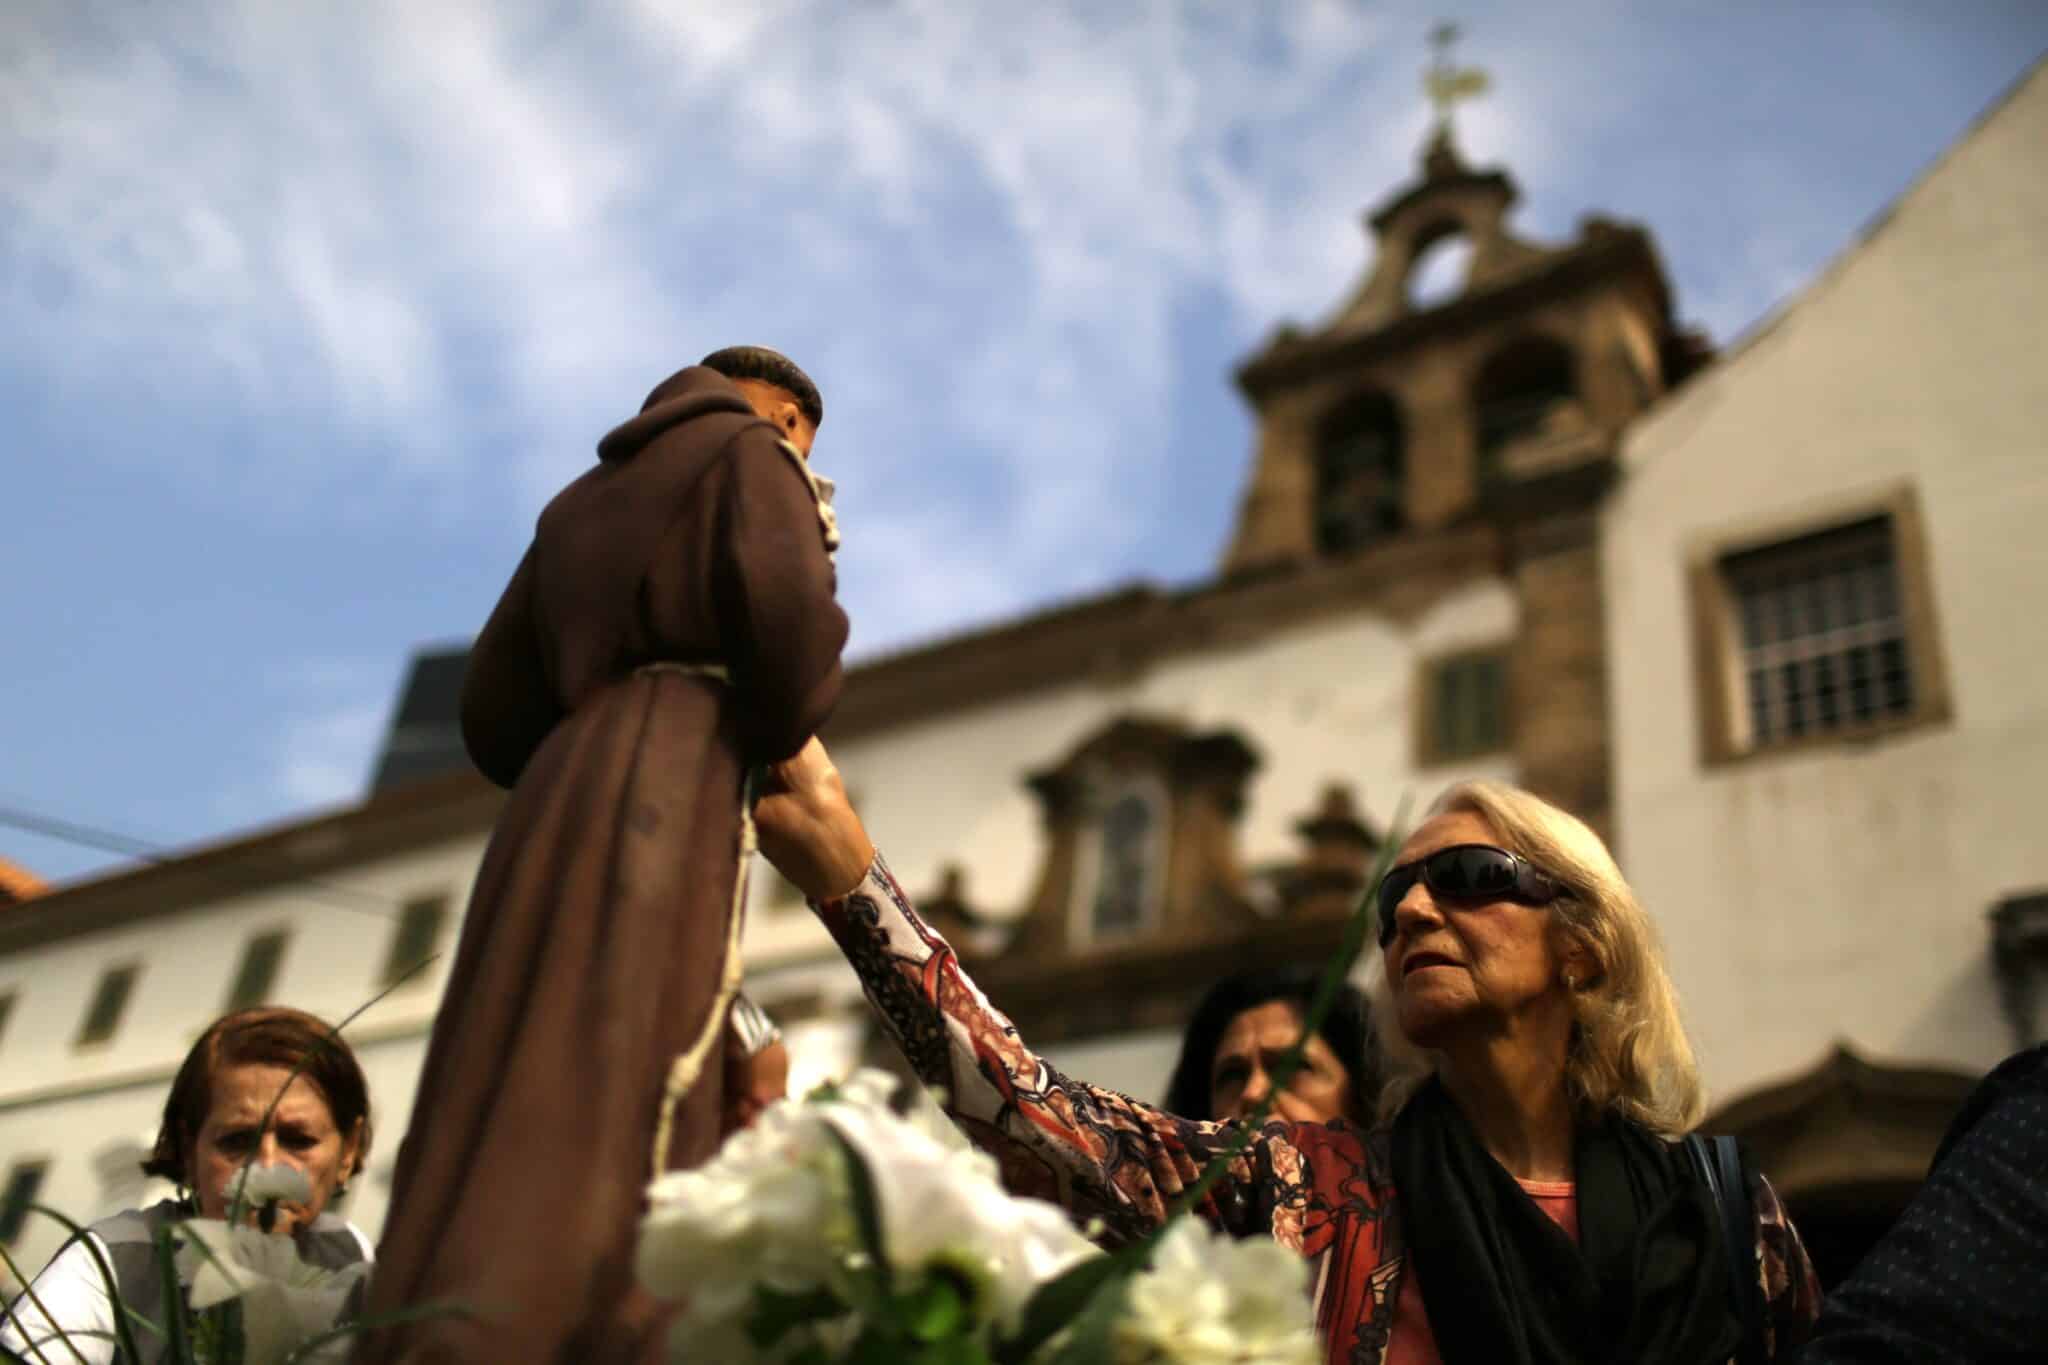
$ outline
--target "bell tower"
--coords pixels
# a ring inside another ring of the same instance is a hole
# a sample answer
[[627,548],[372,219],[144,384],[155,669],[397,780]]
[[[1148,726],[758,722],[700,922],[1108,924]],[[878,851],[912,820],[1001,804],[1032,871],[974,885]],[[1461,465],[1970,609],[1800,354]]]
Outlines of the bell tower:
[[[1453,106],[1486,90],[1485,72],[1452,64],[1448,51],[1457,31],[1446,24],[1432,34],[1438,51],[1423,80],[1437,113],[1413,178],[1365,217],[1375,250],[1364,279],[1326,321],[1310,330],[1284,324],[1238,371],[1238,384],[1258,415],[1258,452],[1222,567],[1225,577],[1267,573],[1367,551],[1394,538],[1427,534],[1476,517],[1513,517],[1595,496],[1610,473],[1617,436],[1634,416],[1704,359],[1704,342],[1674,325],[1669,286],[1647,230],[1599,216],[1584,217],[1576,240],[1550,246],[1521,238],[1508,223],[1519,192],[1505,169],[1471,167],[1459,149],[1452,121]],[[1463,269],[1447,298],[1418,298],[1417,274],[1434,249],[1461,243]]]

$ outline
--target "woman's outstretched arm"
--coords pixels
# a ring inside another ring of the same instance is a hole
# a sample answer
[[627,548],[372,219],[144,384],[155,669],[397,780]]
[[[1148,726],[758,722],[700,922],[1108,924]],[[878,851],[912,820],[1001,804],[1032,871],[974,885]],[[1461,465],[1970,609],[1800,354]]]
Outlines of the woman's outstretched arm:
[[[1115,1092],[1074,1081],[1038,1058],[965,974],[949,944],[918,915],[867,836],[823,747],[815,739],[791,761],[777,766],[756,811],[761,850],[808,898],[859,976],[885,1027],[921,1080],[938,1091],[953,1121],[999,1161],[1012,1191],[1057,1202],[1081,1219],[1102,1219],[1108,1242],[1124,1242],[1159,1225],[1175,1198],[1193,1184],[1205,1162],[1231,1140],[1232,1125],[1179,1119]],[[1237,1235],[1269,1231],[1298,1245],[1303,1166],[1285,1124],[1271,1124],[1243,1153],[1200,1211]],[[1297,1210],[1273,1227],[1281,1207]]]

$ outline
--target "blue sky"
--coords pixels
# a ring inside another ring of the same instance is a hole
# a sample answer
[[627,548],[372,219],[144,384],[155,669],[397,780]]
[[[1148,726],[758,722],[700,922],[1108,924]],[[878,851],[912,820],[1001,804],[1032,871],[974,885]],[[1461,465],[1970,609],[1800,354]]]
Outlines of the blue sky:
[[[1428,120],[1417,82],[1436,8],[1355,2],[1018,4],[960,0],[738,5],[641,0],[592,7],[507,0],[193,0],[175,5],[16,0],[0,8],[0,500],[1,802],[174,845],[219,837],[359,795],[411,648],[468,637],[485,617],[546,496],[588,463],[593,442],[668,372],[719,345],[750,340],[785,348],[821,381],[829,410],[816,461],[841,484],[842,584],[859,657],[1140,577],[1187,582],[1212,568],[1251,457],[1251,424],[1226,371],[1284,317],[1312,323],[1349,291],[1368,261],[1358,214],[1409,175]],[[1460,57],[1491,69],[1495,90],[1459,115],[1466,153],[1518,176],[1525,235],[1564,238],[1589,210],[1646,223],[1658,237],[1684,315],[1726,342],[1799,287],[2048,46],[2048,6],[2021,2],[1471,4]],[[0,853],[55,878],[108,866],[107,855],[0,828]]]

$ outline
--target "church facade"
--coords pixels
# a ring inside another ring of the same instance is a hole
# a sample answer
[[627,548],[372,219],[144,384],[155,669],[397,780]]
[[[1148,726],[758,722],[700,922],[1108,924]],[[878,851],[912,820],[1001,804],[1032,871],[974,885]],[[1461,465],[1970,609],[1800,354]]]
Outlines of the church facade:
[[[2034,1029],[2033,981],[2048,978],[2048,855],[2020,835],[2031,787],[2048,774],[2048,728],[2024,681],[2048,643],[2013,604],[2044,568],[2029,517],[2048,489],[2025,459],[2048,408],[2037,367],[2011,366],[2047,294],[2048,204],[2024,170],[2048,93],[2037,69],[1772,327],[1720,359],[1682,323],[1649,231],[1595,215],[1561,244],[1519,237],[1510,176],[1467,164],[1446,131],[1430,140],[1415,178],[1371,211],[1372,267],[1320,326],[1278,329],[1238,370],[1259,429],[1233,532],[1212,578],[1188,589],[1127,588],[860,665],[826,736],[871,830],[904,884],[1027,1038],[1066,1070],[1157,1099],[1194,997],[1226,971],[1326,959],[1400,810],[1465,777],[1516,781],[1582,814],[1607,834],[1666,934],[1723,1127],[1747,1138],[1816,1240],[1845,1257],[1910,1189],[1963,1086]],[[90,1216],[139,1195],[134,1169],[179,1056],[221,1008],[271,997],[338,1018],[384,987],[392,991],[353,1028],[383,1125],[350,1213],[375,1228],[466,894],[500,800],[449,743],[461,666],[459,650],[419,659],[371,795],[360,806],[0,907],[0,1235],[32,1265],[57,1238],[12,1212],[32,1197]],[[798,1086],[879,1054],[855,980],[790,888],[757,865],[745,944],[750,990],[788,1029]],[[1868,607],[1855,622],[1751,630],[1773,612],[1799,614],[1811,583]],[[1449,298],[1420,297],[1418,271],[1457,242],[1464,276]]]

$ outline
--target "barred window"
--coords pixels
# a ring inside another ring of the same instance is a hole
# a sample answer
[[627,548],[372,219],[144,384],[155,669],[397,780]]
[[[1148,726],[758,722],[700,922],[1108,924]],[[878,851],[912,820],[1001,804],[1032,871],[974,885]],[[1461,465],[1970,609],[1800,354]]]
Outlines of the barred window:
[[1880,517],[1725,559],[1722,564],[1739,624],[1740,668],[1751,747],[1760,748],[1813,736],[1867,728],[1914,711],[1917,689],[1901,598],[1891,519]]

